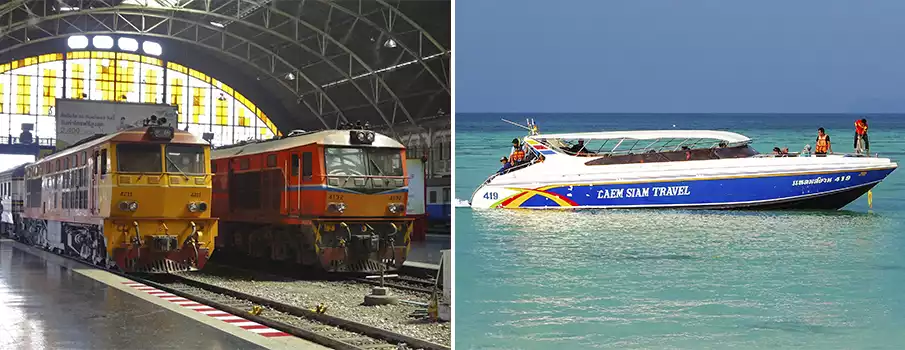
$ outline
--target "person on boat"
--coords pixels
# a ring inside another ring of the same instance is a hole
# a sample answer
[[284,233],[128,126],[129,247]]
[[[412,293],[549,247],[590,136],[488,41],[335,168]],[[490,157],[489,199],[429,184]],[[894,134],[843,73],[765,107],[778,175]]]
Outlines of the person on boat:
[[778,147],[774,147],[773,150],[773,155],[776,156],[781,156],[782,154],[782,150]]
[[536,160],[536,163],[543,163],[545,159],[545,156],[541,154],[540,156],[539,154]]
[[512,147],[510,151],[510,155],[516,151],[516,149],[519,149],[521,145],[520,141],[518,138],[514,138],[512,141]]
[[818,136],[816,141],[816,145],[814,155],[824,155],[831,154],[832,150],[830,138],[823,127],[819,127],[818,130]]
[[854,146],[856,154],[861,154],[863,150],[863,152],[869,155],[869,144],[867,130],[868,132],[868,125],[866,119],[855,120],[855,125],[856,131],[854,139]]
[[810,156],[811,151],[811,147],[808,143],[808,145],[805,145],[805,146],[801,152],[801,155],[806,157]]
[[515,166],[522,162],[525,158],[525,152],[519,144],[518,139],[513,139],[513,146],[511,154],[510,152],[509,160],[512,166]]
[[782,154],[784,157],[788,157],[789,155],[789,151],[788,147],[784,147],[782,150]]
[[498,174],[504,174],[507,170],[511,168],[512,166],[509,161],[506,157],[501,157],[500,161],[501,163],[501,167],[498,171]]
[[584,153],[588,152],[584,145],[584,141],[583,139],[579,139],[576,145],[573,145],[569,150],[570,153],[578,155],[580,153]]

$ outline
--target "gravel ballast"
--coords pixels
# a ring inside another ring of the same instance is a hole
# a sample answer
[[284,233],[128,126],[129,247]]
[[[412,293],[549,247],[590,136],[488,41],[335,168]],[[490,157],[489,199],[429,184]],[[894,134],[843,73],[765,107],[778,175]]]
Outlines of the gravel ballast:
[[[367,284],[348,281],[311,281],[258,276],[221,269],[206,269],[202,272],[189,272],[180,274],[187,278],[252,295],[307,309],[313,309],[321,303],[327,307],[326,314],[354,321],[417,338],[449,346],[451,337],[450,324],[446,322],[435,322],[409,317],[412,312],[425,308],[400,302],[394,305],[372,306],[361,305],[365,295],[369,294],[372,286]],[[425,304],[429,302],[429,296],[424,293],[412,292],[390,288],[391,294],[401,299]]]

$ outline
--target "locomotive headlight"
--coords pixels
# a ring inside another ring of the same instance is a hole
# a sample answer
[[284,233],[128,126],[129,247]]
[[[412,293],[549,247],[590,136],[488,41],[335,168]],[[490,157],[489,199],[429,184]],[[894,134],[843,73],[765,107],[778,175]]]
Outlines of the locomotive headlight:
[[366,137],[368,142],[373,142],[375,137],[373,132],[369,132]]
[[344,203],[340,202],[341,203],[329,203],[327,206],[327,211],[330,212],[342,214],[345,211],[346,207]]
[[121,211],[131,211],[133,212],[137,210],[138,206],[137,202],[131,201],[123,201],[119,202],[118,207]]
[[405,211],[405,205],[401,203],[392,203],[388,205],[389,212],[393,214],[397,214],[401,213]]
[[357,137],[360,142],[364,142],[366,140],[366,136],[364,132],[358,132],[357,135]]
[[208,207],[206,202],[192,202],[188,204],[188,208],[190,212],[202,212],[206,211]]

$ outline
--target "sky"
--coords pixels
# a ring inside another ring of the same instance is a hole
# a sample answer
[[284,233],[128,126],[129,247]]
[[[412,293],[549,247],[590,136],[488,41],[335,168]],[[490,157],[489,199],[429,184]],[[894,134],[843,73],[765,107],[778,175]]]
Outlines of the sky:
[[846,1],[828,0],[775,1],[689,0],[457,0],[455,4],[455,112],[711,113],[905,113],[905,0]]

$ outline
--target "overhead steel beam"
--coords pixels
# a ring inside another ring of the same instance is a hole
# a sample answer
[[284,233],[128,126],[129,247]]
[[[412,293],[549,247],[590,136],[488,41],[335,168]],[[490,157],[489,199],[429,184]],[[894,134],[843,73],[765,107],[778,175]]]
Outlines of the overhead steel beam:
[[[264,56],[254,57],[249,53],[242,57],[232,52],[228,53],[231,57],[247,63],[264,72],[296,96],[299,103],[303,103],[326,127],[329,123],[322,117],[335,113],[339,119],[348,121],[340,108],[325,90],[326,82],[316,82],[305,74],[303,69],[273,50],[258,44],[251,38],[230,32],[223,27],[212,25],[207,21],[208,17],[215,18],[221,23],[233,22],[277,38],[285,44],[293,45],[317,57],[346,79],[334,83],[350,83],[377,112],[390,129],[395,123],[396,110],[400,111],[412,125],[417,125],[416,120],[396,93],[379,73],[386,72],[386,68],[374,69],[353,51],[339,40],[313,24],[292,15],[263,0],[196,1],[192,7],[193,0],[173,0],[156,7],[147,3],[127,5],[101,0],[91,0],[92,7],[87,9],[82,6],[88,3],[84,0],[77,1],[80,9],[63,13],[48,13],[48,4],[55,0],[13,0],[0,6],[0,16],[9,15],[8,25],[0,28],[0,32],[18,42],[17,46],[27,43],[34,36],[67,36],[61,31],[73,26],[76,30],[82,27],[65,20],[69,16],[79,16],[86,22],[81,26],[87,26],[89,21],[111,32],[122,32],[154,36],[161,34],[150,32],[169,22],[165,36],[218,50],[225,50],[226,36],[240,43],[230,49],[246,45],[262,52]],[[388,22],[389,30],[368,19],[362,11],[354,11],[330,0],[314,0],[354,17],[356,21],[369,25],[396,42],[399,47],[412,56],[445,92],[449,94],[448,79],[440,78],[427,63],[421,52],[416,52],[406,45],[392,29]],[[319,41],[328,42],[342,51],[367,72],[353,75],[340,67],[324,54],[304,44],[298,34],[298,29],[303,27],[314,33]],[[276,61],[285,66],[297,77],[305,80],[312,88],[319,108],[315,109],[304,97],[308,92],[301,91],[297,79],[294,87],[283,81],[276,70]],[[397,8],[382,0],[376,0],[381,6],[419,31],[419,40],[426,39],[439,50],[441,56],[448,56],[449,52],[421,27]],[[13,13],[19,8],[30,14],[29,4],[43,4],[43,18],[20,19],[13,22]],[[220,49],[202,42],[213,37],[200,38],[197,31],[199,27],[219,33],[223,39]],[[195,28],[193,40],[177,37],[184,32],[173,33],[172,22],[186,23]],[[392,120],[385,115],[381,106],[380,94],[386,94],[394,104]],[[361,87],[355,80],[370,76],[377,85],[370,92]],[[295,34],[291,37],[275,30],[287,23],[295,23]],[[247,15],[256,11],[263,11],[264,21],[263,25],[247,19]],[[57,22],[54,28],[49,30],[40,26],[49,19]],[[231,5],[235,4],[235,14],[218,13]],[[104,15],[113,15],[113,27],[106,26]],[[163,19],[150,27],[145,24],[147,18]],[[333,108],[333,112],[325,112],[320,101],[324,101]],[[266,56],[269,63],[266,67],[260,63],[259,59]],[[131,20],[122,15],[137,16],[141,22]],[[119,28],[118,22],[124,22],[132,28]],[[190,18],[177,17],[176,14],[188,14]],[[42,32],[29,32],[29,28],[37,28]]]

